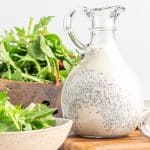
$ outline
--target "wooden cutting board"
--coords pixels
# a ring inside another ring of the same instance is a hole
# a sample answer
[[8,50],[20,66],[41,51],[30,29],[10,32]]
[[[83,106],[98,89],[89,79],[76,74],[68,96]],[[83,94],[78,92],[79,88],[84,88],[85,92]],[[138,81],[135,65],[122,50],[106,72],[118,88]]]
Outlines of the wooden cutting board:
[[128,136],[128,137],[113,139],[90,139],[78,137],[68,137],[65,141],[61,149],[62,150],[150,150],[150,138],[147,138],[142,135],[139,131],[135,131]]

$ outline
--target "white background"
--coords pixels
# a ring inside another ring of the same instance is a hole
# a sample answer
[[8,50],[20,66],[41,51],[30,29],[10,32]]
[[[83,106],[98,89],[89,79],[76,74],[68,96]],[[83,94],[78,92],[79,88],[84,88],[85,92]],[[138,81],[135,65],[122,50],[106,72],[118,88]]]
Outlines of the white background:
[[[109,0],[1,0],[0,9],[0,30],[9,28],[15,26],[23,26],[27,25],[28,20],[30,16],[36,18],[36,20],[43,16],[51,15],[56,16],[50,28],[51,31],[58,33],[68,47],[73,48],[63,29],[63,18],[67,11],[78,6],[99,7],[106,5],[111,5],[120,4],[124,5],[127,9],[125,13],[118,19],[117,28],[118,26],[117,36],[120,49],[123,56],[126,60],[134,69],[137,73],[143,85],[144,91],[144,99],[150,99],[150,40],[150,0],[117,0],[113,1]],[[86,38],[87,33],[84,34]],[[82,29],[79,30],[82,32]]]

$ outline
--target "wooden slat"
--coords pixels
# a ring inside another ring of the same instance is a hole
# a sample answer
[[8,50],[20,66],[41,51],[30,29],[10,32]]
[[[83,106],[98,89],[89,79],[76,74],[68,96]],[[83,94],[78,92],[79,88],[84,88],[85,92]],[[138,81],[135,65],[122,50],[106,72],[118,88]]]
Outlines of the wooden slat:
[[91,139],[76,137],[68,137],[65,141],[61,149],[62,150],[150,150],[150,139],[149,139],[145,137],[138,131],[135,131],[128,136],[128,137],[113,139]]
[[56,86],[55,83],[51,82],[47,83],[29,82],[16,81],[3,79],[0,79],[0,91],[7,90],[9,90],[8,94],[10,98],[11,103],[16,104],[20,104],[24,106],[25,107],[29,105],[31,103],[40,103],[47,102],[49,103],[49,107],[54,107],[58,108],[58,113],[55,115],[58,117],[62,117],[61,106],[60,102],[61,92],[63,84],[61,82],[60,86]]

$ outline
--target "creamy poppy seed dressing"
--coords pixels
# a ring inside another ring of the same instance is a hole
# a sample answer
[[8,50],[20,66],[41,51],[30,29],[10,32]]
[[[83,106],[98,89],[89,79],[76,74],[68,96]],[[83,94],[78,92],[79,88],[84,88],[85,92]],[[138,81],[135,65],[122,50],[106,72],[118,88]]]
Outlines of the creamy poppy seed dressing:
[[[88,136],[115,137],[128,134],[132,130],[136,128],[141,112],[142,103],[140,99],[136,99],[135,90],[139,88],[132,86],[133,79],[129,78],[126,71],[122,72],[118,72],[114,67],[113,65],[109,65],[109,69],[108,67],[109,61],[105,60],[101,68],[99,63],[95,68],[94,60],[96,64],[96,60],[93,59],[93,63],[87,63],[88,59],[85,58],[78,67],[73,70],[65,84],[63,89],[62,100],[62,105],[64,117],[72,119],[74,121],[74,125],[73,130],[74,128],[75,133],[84,136]],[[103,50],[94,50],[89,53],[91,59],[93,57],[98,56],[98,52],[103,55]],[[107,68],[104,70],[105,62],[106,64]],[[110,74],[108,70],[111,70]],[[114,73],[111,71],[114,70]],[[102,70],[102,72],[99,71]]]
[[[71,119],[74,121],[73,126],[73,130],[76,135],[84,136],[97,137],[107,137],[107,138],[124,136],[130,133],[138,125],[143,108],[143,100],[141,95],[141,91],[136,75],[123,60],[118,50],[115,40],[115,26],[114,24],[121,11],[125,11],[125,8],[120,6],[114,6],[110,7],[90,9],[83,7],[78,8],[69,14],[66,23],[65,27],[71,39],[78,48],[84,50],[85,56],[78,66],[72,70],[64,84],[62,92],[62,98],[61,98],[63,117]],[[79,41],[74,34],[71,27],[72,18],[77,11],[84,14],[90,19],[92,23],[91,32],[91,40],[88,46]]]

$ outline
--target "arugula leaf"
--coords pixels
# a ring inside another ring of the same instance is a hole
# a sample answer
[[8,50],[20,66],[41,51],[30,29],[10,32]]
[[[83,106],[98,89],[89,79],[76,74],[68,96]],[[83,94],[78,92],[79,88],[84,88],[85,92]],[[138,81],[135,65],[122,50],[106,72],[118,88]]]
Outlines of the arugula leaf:
[[25,35],[25,29],[23,28],[15,27],[15,28],[17,32],[18,37],[24,37]]
[[47,82],[51,81],[55,82],[58,86],[60,81],[65,81],[72,68],[80,62],[80,58],[78,53],[70,50],[65,47],[62,41],[58,35],[54,33],[50,33],[48,30],[48,26],[53,16],[47,16],[49,17],[44,17],[40,19],[38,23],[33,24],[33,18],[30,18],[29,23],[27,29],[23,27],[15,27],[9,31],[5,30],[4,34],[0,37],[0,77],[7,79],[23,81],[40,82]]
[[50,58],[55,58],[55,57],[50,47],[46,44],[45,39],[41,34],[40,39],[40,47],[43,53]]
[[61,80],[61,81],[65,81],[66,77],[67,77],[68,73],[66,70],[63,70],[59,71],[59,76]]
[[39,78],[42,79],[44,79],[48,81],[50,80],[51,81],[55,81],[55,77],[50,71],[48,68],[49,67],[44,67],[39,74]]
[[30,17],[27,30],[27,35],[30,35],[31,30],[33,21],[34,19],[31,17]]
[[0,93],[0,132],[19,131],[24,131],[42,129],[47,128],[55,125],[56,123],[56,121],[54,117],[53,118],[53,113],[57,110],[53,108],[49,109],[46,105],[41,104],[37,104],[31,103],[27,108],[23,109],[22,108],[20,105],[15,105],[17,106],[12,105],[8,100],[9,100],[9,98],[6,91],[3,91],[1,92]]
[[71,63],[67,63],[69,62],[65,60],[63,62],[64,67],[68,72],[71,71],[72,67],[70,64]]
[[7,95],[7,92],[0,92],[0,105],[5,103],[9,98]]
[[40,44],[40,38],[39,35],[35,41],[33,41],[33,43],[30,48],[28,52],[30,56],[31,55],[34,59],[38,60],[43,61],[45,60],[45,56],[41,49]]
[[41,70],[41,68],[37,60],[33,58],[31,57],[33,56],[27,55],[23,57],[18,61],[19,65],[21,64],[19,63],[23,63],[24,64],[28,62],[33,62],[35,64],[36,68],[38,71],[39,73]]
[[46,37],[45,37],[48,42],[49,40],[49,45],[52,47],[56,47],[60,45],[61,45],[61,41],[59,37],[55,34],[51,34],[53,33],[46,35]]
[[[11,73],[11,79],[13,80],[17,80],[19,81],[23,80],[22,77],[22,75],[20,71],[16,70],[15,69],[13,73]],[[6,78],[6,77],[5,76],[5,78]]]
[[46,32],[47,30],[47,25],[48,25],[50,21],[53,16],[47,16],[49,17],[44,17],[40,19],[39,23],[34,26],[33,32],[36,32],[40,30],[38,29],[43,29],[44,28]]
[[10,66],[11,64],[16,70],[16,65],[15,64],[12,60],[9,55],[9,52],[7,52],[3,43],[0,43],[0,60],[5,63],[7,64],[7,62]]

